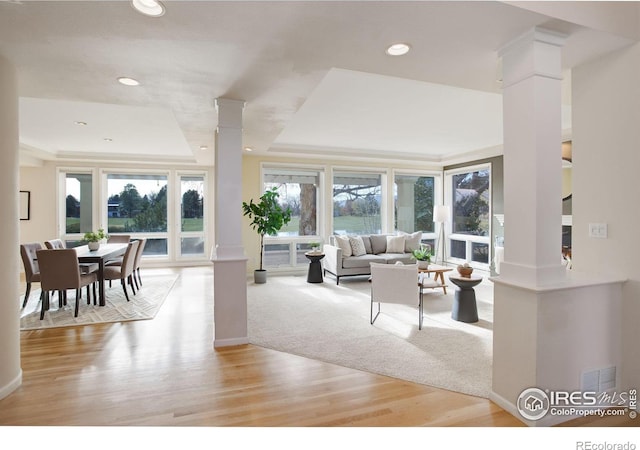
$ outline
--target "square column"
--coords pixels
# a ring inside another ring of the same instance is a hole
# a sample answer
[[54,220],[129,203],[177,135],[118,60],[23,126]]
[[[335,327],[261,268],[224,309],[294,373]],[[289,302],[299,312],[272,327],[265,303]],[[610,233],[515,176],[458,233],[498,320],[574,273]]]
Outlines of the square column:
[[18,312],[20,305],[18,301],[20,293],[19,286],[19,222],[18,192],[19,188],[19,125],[18,102],[18,81],[16,71],[10,62],[0,55],[0,208],[3,218],[3,227],[0,236],[0,245],[8,255],[3,261],[3,269],[0,273],[0,281],[4,293],[0,299],[0,340],[2,344],[0,351],[0,399],[7,396],[22,384],[22,373],[20,365],[20,321]]
[[218,111],[218,128],[216,134],[215,175],[215,245],[211,257],[214,267],[214,347],[248,344],[247,319],[247,294],[246,267],[247,261],[242,243],[242,115],[245,101],[216,98],[216,107]]
[[553,283],[566,277],[561,258],[562,194],[561,179],[561,48],[566,37],[550,31],[535,28],[505,46],[500,53],[503,60],[504,152],[504,200],[505,234],[504,261],[501,265],[500,278],[534,287]]

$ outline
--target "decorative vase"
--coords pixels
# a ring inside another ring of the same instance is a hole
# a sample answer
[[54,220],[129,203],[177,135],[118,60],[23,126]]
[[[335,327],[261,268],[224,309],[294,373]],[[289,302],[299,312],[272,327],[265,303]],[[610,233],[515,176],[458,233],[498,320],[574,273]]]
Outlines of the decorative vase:
[[418,267],[418,269],[428,269],[429,261],[423,260],[419,260],[417,261]]
[[254,271],[254,282],[257,284],[262,284],[266,283],[267,279],[267,271],[263,269],[263,270],[258,269]]
[[461,277],[470,278],[471,275],[473,271],[473,268],[471,267],[458,266],[457,269]]
[[89,242],[88,245],[89,250],[91,251],[95,251],[99,249],[100,247],[100,242]]

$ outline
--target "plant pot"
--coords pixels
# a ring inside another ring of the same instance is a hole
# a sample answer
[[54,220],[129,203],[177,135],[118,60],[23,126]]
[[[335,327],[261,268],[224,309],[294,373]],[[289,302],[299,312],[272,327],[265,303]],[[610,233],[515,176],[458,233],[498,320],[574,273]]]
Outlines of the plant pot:
[[418,268],[419,269],[428,269],[429,261],[418,260],[417,262]]
[[263,269],[262,270],[258,269],[254,271],[254,282],[257,284],[262,284],[266,283],[267,279],[267,271]]
[[91,251],[95,251],[99,249],[100,247],[100,242],[89,242],[88,245],[89,250]]

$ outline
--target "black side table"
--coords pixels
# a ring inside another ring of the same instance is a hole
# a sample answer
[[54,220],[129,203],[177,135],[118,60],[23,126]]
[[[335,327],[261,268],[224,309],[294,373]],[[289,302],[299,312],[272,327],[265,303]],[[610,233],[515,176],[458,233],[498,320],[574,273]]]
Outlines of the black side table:
[[458,287],[455,293],[454,302],[452,308],[452,319],[463,322],[470,323],[478,322],[478,316],[475,292],[473,288],[482,281],[482,277],[477,277],[469,278],[458,276],[450,276],[449,280]]
[[314,253],[308,252],[304,254],[310,260],[307,279],[307,283],[322,283],[323,281],[322,269],[321,260],[326,256],[322,253]]

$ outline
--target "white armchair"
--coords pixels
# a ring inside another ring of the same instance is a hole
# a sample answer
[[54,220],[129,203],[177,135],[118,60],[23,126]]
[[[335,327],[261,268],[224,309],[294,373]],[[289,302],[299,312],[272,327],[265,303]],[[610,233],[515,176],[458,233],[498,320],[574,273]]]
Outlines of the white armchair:
[[[380,313],[380,303],[388,303],[405,304],[415,307],[418,303],[419,321],[419,329],[422,329],[423,315],[423,304],[418,283],[418,270],[417,265],[395,265],[371,263],[371,306],[370,323],[373,324]],[[378,310],[374,318],[374,303],[378,303]]]

